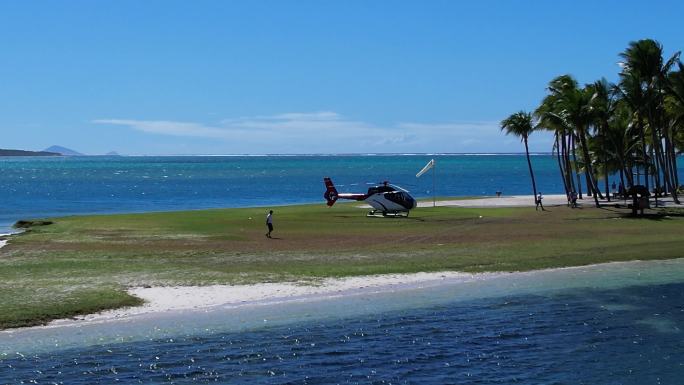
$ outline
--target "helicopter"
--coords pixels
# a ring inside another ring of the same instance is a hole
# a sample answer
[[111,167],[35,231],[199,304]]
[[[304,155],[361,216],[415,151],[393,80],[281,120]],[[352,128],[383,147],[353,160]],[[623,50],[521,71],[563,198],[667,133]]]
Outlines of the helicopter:
[[408,216],[410,210],[416,207],[416,200],[405,190],[398,186],[393,185],[386,181],[368,188],[367,193],[338,193],[330,177],[325,177],[324,181],[326,188],[324,196],[327,202],[327,206],[331,207],[339,199],[346,199],[350,200],[363,201],[370,205],[373,209],[366,216],[375,216],[380,213],[383,217],[391,216],[394,217],[404,216]]

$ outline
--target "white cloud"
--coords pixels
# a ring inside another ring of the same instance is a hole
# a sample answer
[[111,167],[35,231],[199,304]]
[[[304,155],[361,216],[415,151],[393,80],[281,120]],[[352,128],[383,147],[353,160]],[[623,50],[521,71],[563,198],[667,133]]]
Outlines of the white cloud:
[[92,123],[118,125],[127,126],[143,132],[149,133],[178,136],[199,137],[220,138],[225,136],[226,132],[221,128],[202,125],[203,124],[168,121],[147,121],[137,120],[115,119],[97,119]]
[[[382,126],[362,121],[352,120],[334,112],[322,111],[307,113],[293,112],[267,116],[242,117],[222,120],[216,124],[207,124],[188,122],[118,119],[97,119],[93,123],[123,126],[146,133],[182,137],[221,139],[225,142],[227,151],[239,153],[293,153],[380,152],[516,152],[522,151],[518,142],[513,143],[501,133],[498,121],[455,123],[433,123],[402,122],[392,125]],[[535,151],[550,151],[544,147]]]

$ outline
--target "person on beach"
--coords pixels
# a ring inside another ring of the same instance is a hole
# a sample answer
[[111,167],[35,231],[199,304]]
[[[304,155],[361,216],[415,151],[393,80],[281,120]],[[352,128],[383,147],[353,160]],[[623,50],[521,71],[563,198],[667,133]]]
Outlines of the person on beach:
[[537,196],[535,201],[536,203],[535,210],[538,210],[541,206],[541,210],[544,211],[544,208],[542,203],[543,197],[541,192],[539,192]]
[[575,191],[572,191],[570,195],[571,199],[571,208],[575,208],[577,207],[577,203],[578,195]]
[[273,230],[273,222],[272,218],[273,214],[273,210],[270,210],[269,213],[266,218],[266,223],[268,230],[267,234],[266,232],[266,237],[271,238],[271,233]]

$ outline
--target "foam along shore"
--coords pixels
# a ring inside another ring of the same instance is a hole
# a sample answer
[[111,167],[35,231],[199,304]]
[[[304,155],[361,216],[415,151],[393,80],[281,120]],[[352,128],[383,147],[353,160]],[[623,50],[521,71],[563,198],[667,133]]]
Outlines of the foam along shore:
[[10,237],[20,234],[24,231],[22,230],[17,230],[7,233],[0,233],[0,248],[1,248],[7,245],[9,241]]
[[78,317],[74,319],[52,321],[48,326],[57,326],[72,323],[77,324],[129,318],[144,315],[183,311],[206,311],[216,307],[229,308],[251,305],[262,305],[328,297],[391,291],[408,288],[417,288],[438,285],[447,280],[451,282],[467,282],[502,273],[483,273],[475,274],[456,272],[431,272],[433,273],[389,274],[340,278],[329,278],[314,282],[298,282],[264,283],[245,285],[174,286],[156,287],[137,287],[128,289],[128,293],[142,299],[146,302],[141,306],[116,309]]
[[11,235],[12,234],[4,234],[0,233],[0,248],[4,247],[7,243],[7,237]]

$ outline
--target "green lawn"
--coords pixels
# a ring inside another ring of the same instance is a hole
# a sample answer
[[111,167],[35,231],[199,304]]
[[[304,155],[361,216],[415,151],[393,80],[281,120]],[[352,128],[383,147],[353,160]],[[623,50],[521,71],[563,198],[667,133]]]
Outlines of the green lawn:
[[305,280],[356,275],[453,270],[472,272],[493,271],[516,271],[639,259],[660,259],[684,257],[684,219],[678,212],[646,218],[628,218],[625,210],[554,207],[545,212],[536,212],[531,208],[421,208],[414,210],[409,218],[365,218],[365,211],[352,204],[339,204],[331,208],[320,205],[275,207],[275,240],[264,237],[266,208],[256,208],[56,218],[51,225],[31,227],[27,233],[12,238],[8,246],[0,250],[0,328],[40,324],[46,321],[111,308],[139,304],[139,300],[126,294],[125,287],[151,285],[197,285]]

